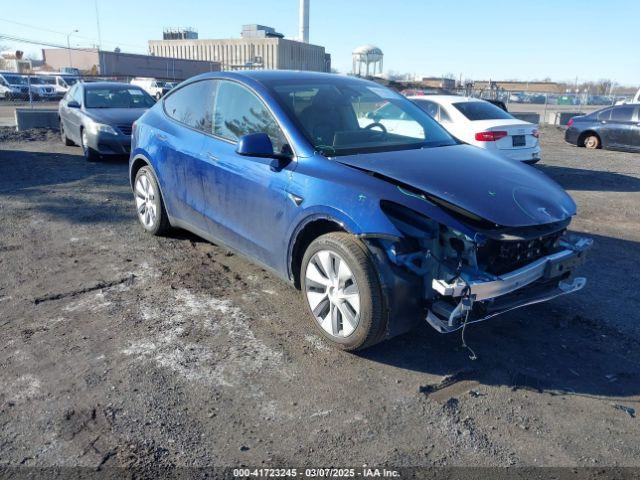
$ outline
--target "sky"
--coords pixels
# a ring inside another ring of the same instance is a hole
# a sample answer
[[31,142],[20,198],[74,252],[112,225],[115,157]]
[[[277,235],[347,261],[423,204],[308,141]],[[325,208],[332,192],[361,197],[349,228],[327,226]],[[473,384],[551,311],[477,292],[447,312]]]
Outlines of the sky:
[[[346,74],[351,68],[351,51],[361,44],[374,44],[384,51],[384,70],[430,76],[452,74],[457,78],[481,80],[533,80],[548,77],[557,81],[586,81],[607,78],[623,85],[640,85],[640,0],[510,0],[457,0],[453,1],[387,0],[311,0],[310,17],[310,42],[324,46],[332,56],[333,67]],[[71,46],[87,47],[98,43],[95,1],[98,8],[103,49],[111,50],[118,46],[125,52],[146,53],[148,39],[161,39],[163,27],[191,26],[197,30],[200,38],[239,38],[242,24],[256,23],[271,26],[289,38],[296,38],[298,30],[298,0],[65,0],[47,1],[21,0],[19,9],[0,9],[0,34],[65,45],[68,32],[79,31],[70,37]],[[39,55],[39,47],[0,39],[0,45]]]

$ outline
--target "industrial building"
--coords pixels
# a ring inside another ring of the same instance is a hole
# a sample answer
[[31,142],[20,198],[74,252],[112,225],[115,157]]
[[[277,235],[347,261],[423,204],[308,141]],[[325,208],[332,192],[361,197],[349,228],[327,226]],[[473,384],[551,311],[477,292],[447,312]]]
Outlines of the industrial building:
[[244,25],[241,34],[241,38],[233,39],[196,39],[174,40],[149,40],[149,51],[152,55],[204,61],[211,61],[220,62],[222,70],[257,69],[285,69],[315,71],[325,72],[330,70],[330,56],[325,51],[324,47],[303,42],[287,39],[270,27],[259,25]]
[[66,67],[76,67],[83,73],[104,76],[149,77],[162,79],[183,80],[198,74],[213,71],[218,71],[222,68],[219,63],[214,61],[204,61],[156,56],[104,51],[96,49],[75,49],[56,48],[54,49],[42,49],[44,63],[56,71]]

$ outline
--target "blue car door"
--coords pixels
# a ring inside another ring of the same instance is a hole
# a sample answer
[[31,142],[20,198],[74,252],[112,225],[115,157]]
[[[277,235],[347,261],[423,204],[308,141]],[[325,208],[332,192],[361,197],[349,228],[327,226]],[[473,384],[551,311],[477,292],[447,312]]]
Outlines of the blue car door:
[[211,133],[214,83],[211,79],[192,83],[171,93],[163,102],[163,110],[170,120],[159,123],[158,128],[154,133],[159,154],[155,155],[161,175],[167,210],[174,218],[198,230],[203,230],[212,235],[216,235],[216,229],[208,225],[204,216],[203,176],[206,171],[202,166],[203,144],[207,134]]
[[213,134],[205,139],[200,162],[203,172],[203,184],[204,214],[210,225],[220,228],[222,240],[229,245],[260,260],[267,265],[280,270],[288,243],[285,239],[287,211],[296,206],[288,197],[287,188],[295,162],[282,162],[269,158],[247,157],[236,154],[237,139],[245,134],[262,132],[268,134],[277,153],[286,145],[285,137],[273,116],[262,100],[250,90],[237,82],[217,79],[213,120]]

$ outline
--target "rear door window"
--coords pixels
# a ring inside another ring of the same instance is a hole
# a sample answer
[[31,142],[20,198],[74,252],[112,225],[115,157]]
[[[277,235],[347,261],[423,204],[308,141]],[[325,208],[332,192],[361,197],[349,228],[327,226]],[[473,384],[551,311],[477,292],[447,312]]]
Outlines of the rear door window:
[[219,86],[217,90],[214,111],[213,134],[223,138],[235,142],[242,136],[253,133],[264,133],[269,136],[274,148],[274,153],[281,153],[286,141],[285,137],[275,119],[264,103],[252,92],[238,83],[229,81],[219,81]]
[[611,116],[612,109],[609,108],[602,111],[597,114],[597,119],[600,120],[609,120]]
[[173,92],[164,99],[164,110],[167,115],[177,121],[191,127],[209,134],[213,132],[213,113],[214,97],[218,82],[211,80],[205,80],[192,83]]
[[424,100],[415,100],[414,102],[423,110],[427,113],[432,117],[436,119],[438,115],[438,105],[432,101]]
[[611,121],[620,122],[630,122],[633,116],[635,108],[632,106],[623,106],[612,109],[611,116]]

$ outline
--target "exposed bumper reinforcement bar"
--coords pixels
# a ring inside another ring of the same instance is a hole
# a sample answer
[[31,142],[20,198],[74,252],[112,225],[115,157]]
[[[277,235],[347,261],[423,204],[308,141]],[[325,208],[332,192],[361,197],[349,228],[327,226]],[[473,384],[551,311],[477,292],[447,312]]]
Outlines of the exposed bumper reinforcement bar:
[[[488,320],[498,315],[526,306],[547,301],[563,295],[572,293],[581,290],[586,284],[586,279],[583,277],[575,277],[572,282],[567,282],[561,281],[555,289],[545,291],[524,296],[514,299],[504,299],[507,301],[496,301],[487,314],[477,318],[471,318],[465,323],[470,324]],[[460,329],[464,325],[460,321],[460,317],[463,313],[460,303],[456,307],[451,310],[446,319],[442,319],[429,310],[426,319],[429,324],[440,333],[449,333]]]
[[[578,238],[570,242],[565,241],[561,244],[565,249],[537,260],[528,265],[503,275],[495,276],[484,274],[463,273],[461,277],[451,282],[436,278],[432,282],[432,288],[444,298],[434,303],[428,312],[426,321],[441,333],[452,332],[462,327],[462,317],[466,318],[467,324],[480,322],[511,310],[525,306],[550,300],[556,297],[581,290],[586,284],[586,279],[582,277],[575,278],[570,282],[561,280],[576,266],[584,261],[584,253],[592,246],[593,240],[586,238]],[[480,301],[481,309],[473,308]]]
[[[584,258],[583,253],[592,246],[592,239],[582,238],[573,244],[565,244],[569,248],[539,259],[523,267],[508,273],[495,277],[475,278],[463,273],[462,278],[450,283],[442,279],[433,279],[432,288],[442,296],[460,297],[465,293],[470,294],[475,301],[480,301],[505,295],[532,283],[542,278],[553,278],[562,275],[582,262]],[[465,291],[469,287],[469,292]]]

